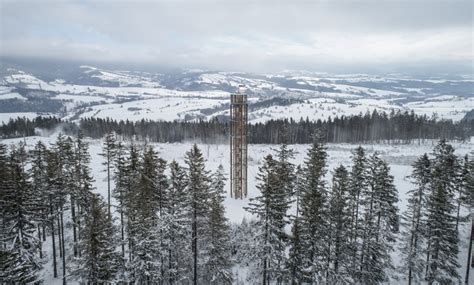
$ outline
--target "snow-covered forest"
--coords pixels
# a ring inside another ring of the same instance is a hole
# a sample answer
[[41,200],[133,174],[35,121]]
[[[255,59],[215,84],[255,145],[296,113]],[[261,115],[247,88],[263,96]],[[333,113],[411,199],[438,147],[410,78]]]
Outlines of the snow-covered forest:
[[126,141],[112,133],[99,141],[80,136],[35,137],[6,140],[0,145],[1,217],[1,283],[42,282],[46,284],[77,283],[91,284],[118,283],[161,284],[358,284],[404,283],[455,284],[466,280],[471,222],[469,215],[474,199],[474,162],[471,143],[432,141],[419,146],[357,145],[325,144],[321,135],[314,135],[311,145],[250,146],[250,199],[234,200],[227,196],[227,145],[155,144]]

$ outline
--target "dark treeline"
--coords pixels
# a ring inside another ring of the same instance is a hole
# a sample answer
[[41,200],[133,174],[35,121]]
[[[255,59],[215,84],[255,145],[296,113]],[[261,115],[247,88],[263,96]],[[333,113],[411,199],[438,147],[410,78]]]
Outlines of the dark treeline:
[[[371,113],[331,118],[324,120],[311,121],[307,118],[297,121],[292,119],[278,120],[270,120],[264,123],[248,124],[249,143],[260,144],[275,144],[282,143],[284,139],[290,144],[307,144],[312,142],[311,135],[316,131],[322,130],[325,142],[338,143],[382,142],[391,143],[411,143],[431,139],[464,140],[474,135],[474,120],[463,120],[459,122],[448,120],[437,119],[436,116],[417,115],[413,112],[392,111],[390,114],[375,111]],[[132,138],[138,140],[147,140],[153,142],[168,142],[199,141],[206,143],[217,143],[226,141],[229,134],[229,124],[215,119],[184,122],[176,121],[171,122],[142,120],[135,122],[130,121],[94,118],[81,119],[78,125],[52,117],[39,117],[32,120],[21,118],[16,119],[0,126],[0,138],[7,138],[29,136],[34,135],[37,128],[54,129],[61,125],[63,133],[74,135],[80,131],[85,135],[92,138],[102,138],[108,133],[113,132],[124,138]],[[283,138],[279,134],[284,130],[287,135]]]

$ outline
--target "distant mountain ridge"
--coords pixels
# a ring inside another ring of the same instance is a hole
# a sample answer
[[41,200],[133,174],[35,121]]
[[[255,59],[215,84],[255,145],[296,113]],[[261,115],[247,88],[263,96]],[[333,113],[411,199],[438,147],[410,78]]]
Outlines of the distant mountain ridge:
[[50,113],[66,118],[95,117],[128,118],[132,120],[148,119],[153,120],[180,120],[209,119],[214,117],[225,118],[228,114],[228,96],[237,90],[239,85],[245,84],[249,98],[249,120],[256,122],[279,118],[308,118],[312,120],[369,112],[376,110],[387,112],[394,110],[413,110],[419,114],[434,115],[447,119],[460,120],[474,108],[474,79],[463,76],[440,78],[416,78],[398,74],[381,76],[363,74],[345,75],[335,75],[309,72],[285,71],[278,74],[254,74],[242,72],[230,72],[199,70],[177,70],[160,72],[148,71],[132,71],[123,69],[105,68],[82,64],[64,66],[59,65],[51,66],[4,63],[0,66],[0,105],[1,121],[20,115],[31,117],[36,113]]

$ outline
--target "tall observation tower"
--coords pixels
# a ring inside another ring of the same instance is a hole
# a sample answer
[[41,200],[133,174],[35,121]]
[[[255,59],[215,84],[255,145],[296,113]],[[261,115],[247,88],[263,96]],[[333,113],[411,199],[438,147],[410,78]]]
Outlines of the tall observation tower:
[[231,165],[230,177],[231,187],[231,197],[238,199],[241,199],[247,197],[247,134],[248,112],[247,96],[245,93],[245,89],[243,85],[240,85],[237,94],[231,94],[230,119],[230,147],[231,159],[230,157]]

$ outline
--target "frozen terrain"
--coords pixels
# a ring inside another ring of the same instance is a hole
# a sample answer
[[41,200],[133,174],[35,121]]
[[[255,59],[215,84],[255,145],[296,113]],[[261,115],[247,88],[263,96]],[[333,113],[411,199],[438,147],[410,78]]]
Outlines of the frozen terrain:
[[[375,150],[380,153],[381,157],[390,162],[391,172],[395,179],[395,183],[399,193],[399,203],[400,213],[406,209],[407,198],[405,193],[413,187],[408,177],[411,173],[412,169],[411,165],[416,158],[426,152],[430,153],[436,141],[420,145],[415,144],[411,145],[362,145],[370,156]],[[102,164],[104,158],[100,155],[102,142],[98,140],[89,140],[90,152],[92,157],[91,166],[95,180],[94,184],[95,190],[106,198],[107,192],[106,173]],[[272,153],[272,149],[277,148],[277,145],[249,145],[249,167],[248,171],[249,179],[249,198],[255,197],[258,193],[255,186],[257,182],[255,178],[262,159],[265,155]],[[221,163],[228,174],[229,172],[229,146],[225,144],[214,144],[208,145],[198,144],[207,161],[206,165],[209,170],[215,171]],[[337,165],[342,164],[349,167],[351,163],[351,151],[359,145],[343,144],[328,144],[328,151],[328,182],[330,182],[331,172]],[[185,153],[191,148],[192,142],[187,143],[163,144],[152,144],[158,152],[160,156],[169,162],[174,159],[183,165]],[[248,204],[249,199],[237,200],[227,197],[225,201],[226,214],[231,223],[240,223],[244,217],[251,218],[249,214],[242,208]],[[459,262],[462,266],[459,270],[460,275],[464,276],[467,253],[467,245],[469,225],[463,224],[460,229],[460,249]],[[474,150],[474,138],[468,143],[453,143],[457,155],[464,155]],[[297,153],[293,163],[302,164],[309,145],[292,145],[292,147]],[[29,149],[39,140],[48,143],[55,142],[55,137],[41,137],[37,136],[25,138]],[[48,284],[61,284],[60,280],[53,280],[49,262],[47,263],[43,275]],[[2,141],[7,144],[17,142],[24,139],[12,139]],[[393,258],[396,264],[398,260],[397,252],[393,252]],[[407,283],[393,279],[393,284],[402,284]],[[48,240],[44,246],[50,245]],[[242,279],[243,270],[239,275]],[[230,187],[227,180],[227,190]],[[394,271],[394,277],[398,277]]]
[[[50,113],[63,117],[76,119],[89,117],[137,120],[145,119],[156,120],[191,120],[199,118],[208,119],[217,116],[228,116],[229,94],[235,92],[238,86],[242,84],[246,86],[249,99],[249,121],[254,122],[263,122],[271,119],[290,118],[297,120],[307,117],[311,120],[324,119],[370,112],[374,110],[389,112],[392,110],[413,111],[418,114],[435,115],[443,119],[461,120],[465,114],[474,108],[474,79],[469,76],[460,76],[453,78],[417,78],[399,75],[390,75],[378,76],[358,74],[350,75],[334,75],[317,73],[283,72],[276,74],[256,74],[195,70],[187,70],[180,72],[167,74],[105,69],[89,66],[79,66],[72,75],[43,76],[41,71],[28,72],[13,68],[9,68],[0,73],[0,107],[8,103],[15,105],[0,109],[2,122],[20,116],[26,112],[21,107],[29,104],[26,117],[34,117],[38,113]],[[44,100],[60,102],[63,107],[50,110],[35,110],[36,100]]]

